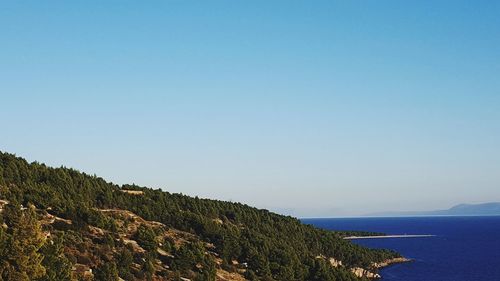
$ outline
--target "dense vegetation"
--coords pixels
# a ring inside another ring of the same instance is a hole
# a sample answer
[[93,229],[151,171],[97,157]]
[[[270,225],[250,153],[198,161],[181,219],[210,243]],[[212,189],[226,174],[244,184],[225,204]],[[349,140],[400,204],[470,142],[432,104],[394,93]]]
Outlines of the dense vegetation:
[[[243,267],[242,273],[248,280],[360,280],[348,270],[353,267],[370,268],[372,263],[398,256],[392,251],[366,249],[342,239],[340,234],[319,229],[303,224],[295,218],[278,215],[265,210],[256,209],[243,204],[195,198],[132,185],[117,186],[100,178],[67,168],[52,168],[36,162],[30,163],[11,154],[0,152],[0,198],[10,202],[4,208],[1,218],[4,227],[0,229],[0,280],[66,280],[83,277],[71,274],[71,266],[76,263],[86,263],[92,268],[94,280],[117,280],[118,276],[126,280],[161,279],[156,263],[161,261],[170,269],[163,277],[169,280],[186,276],[198,280],[215,280],[216,268],[222,268],[228,271],[237,271]],[[158,229],[142,225],[135,230],[134,238],[145,251],[139,255],[122,242],[118,234],[124,226],[111,216],[103,214],[102,209],[117,209],[128,210],[149,221],[161,222],[166,226]],[[158,241],[158,233],[169,228],[194,234],[200,240],[180,245],[168,240]],[[56,225],[42,228],[36,220],[47,213],[73,222],[68,226],[60,227]],[[84,235],[93,227],[105,230],[107,234],[102,238],[94,238],[91,244],[84,244]],[[79,247],[79,251],[89,252],[92,259],[86,262],[75,256],[72,250]],[[330,257],[343,261],[343,267],[332,267],[328,261]],[[157,248],[169,253],[169,258],[159,259]],[[50,238],[42,239],[43,230],[51,232]],[[138,196],[122,190],[142,191]]]

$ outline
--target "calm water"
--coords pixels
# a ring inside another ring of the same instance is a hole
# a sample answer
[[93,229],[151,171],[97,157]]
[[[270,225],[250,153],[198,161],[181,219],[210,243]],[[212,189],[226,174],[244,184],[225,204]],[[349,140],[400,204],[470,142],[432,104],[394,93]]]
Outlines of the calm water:
[[380,271],[384,280],[391,281],[500,281],[500,216],[492,217],[424,217],[402,218],[350,218],[328,219],[304,219],[303,221],[328,230],[360,230],[382,232],[389,234],[433,234],[437,237],[413,238],[374,239],[355,240],[356,243],[373,248],[384,248],[396,250],[404,256],[413,259],[415,262],[394,265]]

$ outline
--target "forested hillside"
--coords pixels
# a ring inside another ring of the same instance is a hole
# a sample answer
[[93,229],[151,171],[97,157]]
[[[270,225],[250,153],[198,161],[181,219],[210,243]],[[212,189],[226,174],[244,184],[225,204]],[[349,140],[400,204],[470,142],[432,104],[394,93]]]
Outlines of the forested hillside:
[[367,249],[342,239],[340,234],[319,229],[303,224],[297,219],[250,207],[244,204],[195,198],[133,185],[120,186],[110,183],[99,177],[86,174],[70,168],[52,168],[37,162],[30,163],[14,155],[0,152],[0,197],[2,206],[0,236],[0,280],[120,280],[186,280],[274,280],[292,281],[297,280],[361,280],[353,272],[354,267],[377,271],[372,264],[399,256],[392,251]]

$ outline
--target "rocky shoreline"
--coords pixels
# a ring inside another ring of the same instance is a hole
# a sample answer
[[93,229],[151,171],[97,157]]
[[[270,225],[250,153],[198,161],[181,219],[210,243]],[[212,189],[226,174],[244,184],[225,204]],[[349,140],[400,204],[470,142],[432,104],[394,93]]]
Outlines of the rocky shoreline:
[[389,266],[393,264],[409,262],[413,261],[412,260],[404,257],[399,257],[397,258],[389,259],[379,263],[375,263],[372,265],[376,268],[381,268]]
[[[383,262],[377,263],[373,263],[372,266],[373,268],[378,270],[379,269],[395,264],[407,262],[411,262],[413,260],[403,257],[397,257],[399,258],[394,258],[382,261]],[[351,271],[358,277],[363,277],[371,279],[380,279],[381,275],[378,273],[373,272],[373,271],[358,267],[354,267],[356,268],[351,268]]]
[[[377,272],[379,268],[380,269],[394,264],[407,262],[411,262],[413,260],[403,257],[394,258],[385,260],[378,263],[373,263],[369,269],[358,267],[349,268],[350,271],[355,275],[360,278],[376,279],[380,279],[381,275]],[[333,267],[344,267],[342,261],[332,258],[327,259]],[[319,256],[315,258],[325,259],[325,256]]]

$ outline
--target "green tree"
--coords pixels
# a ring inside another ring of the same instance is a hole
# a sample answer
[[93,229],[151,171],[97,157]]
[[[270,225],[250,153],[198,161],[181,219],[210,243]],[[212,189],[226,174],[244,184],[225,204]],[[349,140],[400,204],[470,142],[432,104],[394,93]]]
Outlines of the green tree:
[[147,257],[145,263],[144,261],[143,270],[146,274],[147,280],[152,280],[152,277],[155,271],[154,262],[154,261],[151,257]]
[[106,262],[99,267],[95,270],[95,272],[94,277],[95,281],[118,281],[119,277],[117,267],[115,263],[113,262]]
[[119,275],[120,276],[126,280],[131,280],[133,277],[130,271],[130,267],[134,261],[132,253],[127,248],[123,248],[119,254],[118,257],[118,264],[117,264]]
[[72,280],[72,276],[71,272],[72,264],[64,254],[64,244],[63,246],[64,236],[57,237],[57,236],[43,246],[42,251],[44,258],[42,263],[46,270],[46,275],[39,280],[44,281],[57,281]]
[[40,224],[37,218],[34,206],[30,205],[27,209],[20,212],[17,210],[17,206],[11,206],[5,209],[5,217],[7,217],[7,229],[1,233],[4,246],[2,250],[2,254],[0,258],[0,274],[3,280],[27,281],[40,278],[46,275],[46,270],[42,264],[43,256],[40,252],[41,247],[44,245],[45,237]]
[[156,235],[153,229],[145,225],[141,224],[138,228],[136,233],[135,234],[135,238],[141,247],[143,248],[151,254],[154,254],[157,248]]

